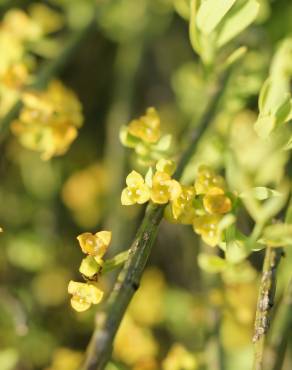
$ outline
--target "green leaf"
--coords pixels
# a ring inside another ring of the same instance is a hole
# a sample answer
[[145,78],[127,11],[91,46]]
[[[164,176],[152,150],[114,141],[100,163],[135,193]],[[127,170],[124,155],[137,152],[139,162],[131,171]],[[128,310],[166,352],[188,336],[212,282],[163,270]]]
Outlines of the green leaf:
[[152,167],[149,167],[149,168],[145,176],[145,182],[147,186],[151,188],[152,186],[153,171]]
[[[259,9],[259,3],[255,0],[248,0],[240,7],[234,10],[234,12],[230,12],[224,21],[217,40],[217,46],[220,47],[227,43],[231,40],[246,28],[256,19]],[[218,1],[218,4],[221,4],[221,1]]]
[[171,134],[167,134],[167,135],[162,136],[158,143],[153,146],[154,149],[158,151],[164,152],[168,150],[170,148],[172,141],[172,136]]
[[189,27],[190,41],[193,48],[200,56],[201,54],[201,49],[202,51],[201,43],[199,35],[199,31],[198,31],[196,22],[197,12],[198,0],[191,0],[190,7],[190,22]]
[[240,60],[247,52],[247,47],[243,46],[238,48],[228,56],[224,63],[223,69],[224,68],[226,68],[234,64]]
[[205,0],[201,5],[198,10],[197,19],[196,23],[200,31],[205,34],[210,34],[216,27],[231,8],[234,4],[236,0]]
[[189,19],[190,11],[190,4],[189,0],[174,0],[174,7],[177,13],[183,18],[187,20]]
[[292,100],[289,93],[287,93],[282,104],[281,105],[277,110],[276,113],[276,119],[278,124],[281,124],[286,122],[290,119],[292,110]]
[[245,242],[243,240],[239,240],[237,239],[238,240],[233,240],[227,243],[225,255],[227,261],[234,264],[238,263],[242,261],[247,257],[248,253],[248,252],[245,246]]
[[263,231],[263,233],[262,237],[258,242],[265,245],[275,247],[282,247],[290,245],[292,245],[292,224],[283,223],[280,223],[272,225],[266,227]]
[[202,253],[198,255],[198,264],[200,268],[207,272],[212,273],[217,273],[221,272],[225,270],[227,266],[227,261],[215,255],[210,255]]
[[292,136],[291,136],[286,144],[285,143],[284,150],[288,150],[292,149]]
[[119,133],[120,142],[121,142],[123,146],[130,148],[134,148],[141,142],[140,139],[136,138],[130,134],[129,134],[127,126],[122,126]]
[[256,122],[255,123],[254,128],[256,132],[260,138],[265,139],[269,136],[274,129],[276,125],[276,119],[274,115],[262,115],[260,114]]
[[239,197],[244,198],[251,196],[258,200],[265,200],[272,197],[278,196],[282,196],[282,194],[276,190],[265,187],[255,187],[243,192],[239,195]]
[[259,96],[258,104],[260,112],[263,112],[267,110],[266,107],[267,101],[268,95],[269,97],[269,92],[271,85],[271,81],[268,77],[268,79],[266,79],[261,88]]

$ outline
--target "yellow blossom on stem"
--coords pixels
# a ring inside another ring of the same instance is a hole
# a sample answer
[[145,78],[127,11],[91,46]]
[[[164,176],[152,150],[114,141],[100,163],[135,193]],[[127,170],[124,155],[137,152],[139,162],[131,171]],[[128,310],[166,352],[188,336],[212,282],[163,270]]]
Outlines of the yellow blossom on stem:
[[90,308],[92,304],[97,304],[101,301],[103,296],[103,292],[98,288],[92,284],[70,281],[68,287],[68,293],[72,295],[71,301],[71,305],[73,309],[79,312],[82,312]]
[[23,106],[18,119],[12,123],[12,131],[19,139],[22,144],[29,149],[41,152],[43,159],[49,159],[53,156],[64,154],[68,149],[70,145],[77,135],[78,129],[82,124],[83,120],[81,109],[81,105],[75,94],[58,81],[52,81],[45,91],[39,92],[27,92],[22,95]]
[[165,204],[174,199],[178,197],[181,193],[181,185],[176,180],[172,179],[170,175],[165,172],[157,171],[154,175],[152,181],[151,195],[151,199],[154,203],[161,204]]
[[211,214],[224,214],[230,211],[232,207],[232,204],[230,198],[225,195],[223,190],[221,188],[215,187],[211,189],[210,189],[203,199],[203,204],[206,211]]
[[185,224],[192,224],[195,216],[196,216],[196,210],[193,203],[196,194],[195,189],[193,186],[187,186],[181,185],[182,190],[179,196],[174,199],[171,203],[171,208],[174,219],[178,220],[180,223]]
[[83,253],[88,254],[94,257],[98,260],[99,260],[103,257],[107,250],[111,240],[111,232],[109,231],[101,231],[94,234],[87,232],[80,234],[77,238],[78,240]]
[[197,194],[205,194],[211,189],[214,187],[224,189],[225,185],[225,183],[223,177],[216,175],[214,171],[207,166],[203,165],[201,166],[200,166],[198,170],[198,174],[195,183],[195,187]]
[[150,191],[146,184],[145,183],[144,179],[138,172],[134,171],[133,171],[127,176],[126,181],[127,186],[122,192],[121,197],[121,201],[122,205],[132,205],[137,203],[140,204],[146,203],[149,200],[150,196]]
[[147,109],[146,114],[137,119],[131,121],[128,126],[128,132],[132,135],[139,138],[143,141],[149,143],[155,143],[159,140],[161,135],[160,128],[160,119],[158,114],[155,108],[151,107]]
[[215,246],[219,243],[220,239],[220,233],[218,229],[218,225],[221,219],[221,215],[203,215],[195,218],[193,222],[193,228],[195,232],[201,236],[205,243],[211,246]]
[[97,261],[94,257],[89,255],[90,256],[87,256],[83,259],[79,268],[79,271],[83,276],[86,280],[94,281],[98,281],[97,280],[98,273],[100,273],[102,268],[103,262],[103,260],[101,259]]
[[157,171],[162,172],[164,172],[170,175],[170,177],[174,173],[176,169],[176,165],[174,161],[162,158],[156,163],[156,167]]

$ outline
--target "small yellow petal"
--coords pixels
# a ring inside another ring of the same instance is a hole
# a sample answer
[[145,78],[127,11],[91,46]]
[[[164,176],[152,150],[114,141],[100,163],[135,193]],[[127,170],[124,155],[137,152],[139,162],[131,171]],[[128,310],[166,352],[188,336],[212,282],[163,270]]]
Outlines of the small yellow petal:
[[138,204],[142,204],[148,202],[150,198],[150,191],[147,185],[143,185],[141,186],[140,186],[137,192],[138,193],[137,202]]
[[83,312],[90,308],[91,304],[91,303],[85,301],[75,296],[71,298],[70,302],[73,309],[78,312]]
[[171,182],[169,186],[170,200],[171,200],[175,199],[179,197],[182,191],[181,185],[180,185],[178,181],[174,180],[171,180]]
[[157,162],[156,167],[157,171],[164,172],[171,176],[175,171],[176,170],[176,166],[175,162],[171,160],[161,159]]
[[112,236],[112,232],[110,231],[99,231],[101,232],[97,232],[95,235],[102,240],[104,244],[108,246],[110,244]]
[[121,204],[124,205],[131,205],[135,204],[135,202],[132,197],[132,192],[127,188],[126,188],[122,191],[121,198]]
[[129,186],[138,186],[143,184],[144,183],[144,179],[143,179],[142,175],[135,171],[133,171],[127,176],[126,180],[126,184]]
[[224,214],[230,211],[232,207],[232,204],[230,199],[225,195],[223,190],[222,189],[214,188],[215,189],[211,189],[204,197],[203,200],[203,204],[206,211],[211,214]]

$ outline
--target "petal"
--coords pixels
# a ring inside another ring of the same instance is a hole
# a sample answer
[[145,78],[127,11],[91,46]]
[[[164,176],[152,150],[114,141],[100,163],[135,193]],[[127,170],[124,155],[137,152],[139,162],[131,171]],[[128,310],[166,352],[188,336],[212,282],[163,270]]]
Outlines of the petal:
[[83,312],[90,308],[91,304],[92,303],[86,302],[88,301],[83,300],[78,297],[73,296],[70,302],[73,309],[78,312]]
[[175,162],[171,160],[161,159],[157,162],[156,167],[157,171],[164,172],[170,175],[171,175],[175,172],[176,168],[176,166]]
[[156,189],[151,191],[151,199],[154,203],[159,204],[164,204],[168,203],[169,199],[169,194],[166,192],[160,192],[159,189]]
[[180,196],[182,192],[182,188],[178,181],[174,180],[171,180],[169,188],[170,198],[172,200],[176,199]]
[[142,176],[142,175],[135,171],[133,171],[127,176],[126,180],[126,184],[129,186],[138,186],[142,184],[144,184],[144,180]]
[[141,186],[140,186],[137,192],[138,196],[137,201],[138,204],[142,204],[148,202],[150,198],[150,192],[149,188],[145,185]]
[[71,280],[68,285],[68,293],[74,295],[75,295],[78,290],[84,285],[84,283],[76,282]]
[[127,188],[126,188],[122,191],[121,198],[121,204],[124,205],[131,205],[135,204],[135,201],[130,197],[129,193],[129,189]]
[[95,235],[102,240],[105,245],[108,246],[110,244],[112,236],[112,232],[110,231],[99,231],[101,232],[97,232]]
[[77,239],[84,254],[94,254],[97,242],[96,238],[92,233],[86,232],[87,233],[83,233],[78,236]]
[[92,304],[96,304],[100,303],[103,297],[103,293],[104,294],[102,290],[98,288],[91,284],[90,283],[87,287],[88,295],[88,302],[89,300]]

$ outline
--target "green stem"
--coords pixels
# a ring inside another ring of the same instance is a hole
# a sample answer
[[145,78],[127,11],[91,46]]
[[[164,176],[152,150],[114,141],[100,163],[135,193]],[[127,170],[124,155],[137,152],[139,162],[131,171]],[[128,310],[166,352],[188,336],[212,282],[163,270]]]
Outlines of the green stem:
[[[130,301],[139,286],[140,280],[148,259],[153,244],[155,240],[159,225],[162,218],[165,205],[155,205],[151,203],[147,206],[145,215],[141,225],[130,248],[129,257],[117,279],[114,289],[110,296],[106,310],[97,324],[87,350],[85,361],[81,370],[104,370],[112,351],[113,340]],[[193,136],[188,148],[182,156],[176,172],[175,177],[179,179],[194,153],[202,136],[213,119],[216,113],[219,101],[227,84],[227,78],[225,74],[222,83],[211,100],[206,112],[203,116]]]
[[128,250],[118,254],[114,257],[105,261],[102,268],[102,273],[105,274],[114,270],[124,264],[127,260],[129,256],[129,250]]
[[[62,50],[57,58],[44,64],[44,65],[37,76],[34,82],[26,86],[25,88],[34,89],[39,90],[44,88],[52,78],[56,76],[66,65],[70,59],[82,42],[88,33],[93,27],[95,23],[92,19],[85,27],[75,32],[70,38],[65,46]],[[19,99],[6,115],[2,119],[0,122],[0,130],[1,134],[0,141],[4,139],[8,133],[11,121],[17,117],[22,107],[22,103]]]
[[276,270],[280,260],[282,252],[282,248],[277,248],[267,247],[264,260],[262,275],[259,291],[256,312],[254,335],[253,339],[254,345],[254,357],[253,370],[263,370],[264,353],[266,337],[269,325],[271,310],[274,304],[274,299],[276,284]]

